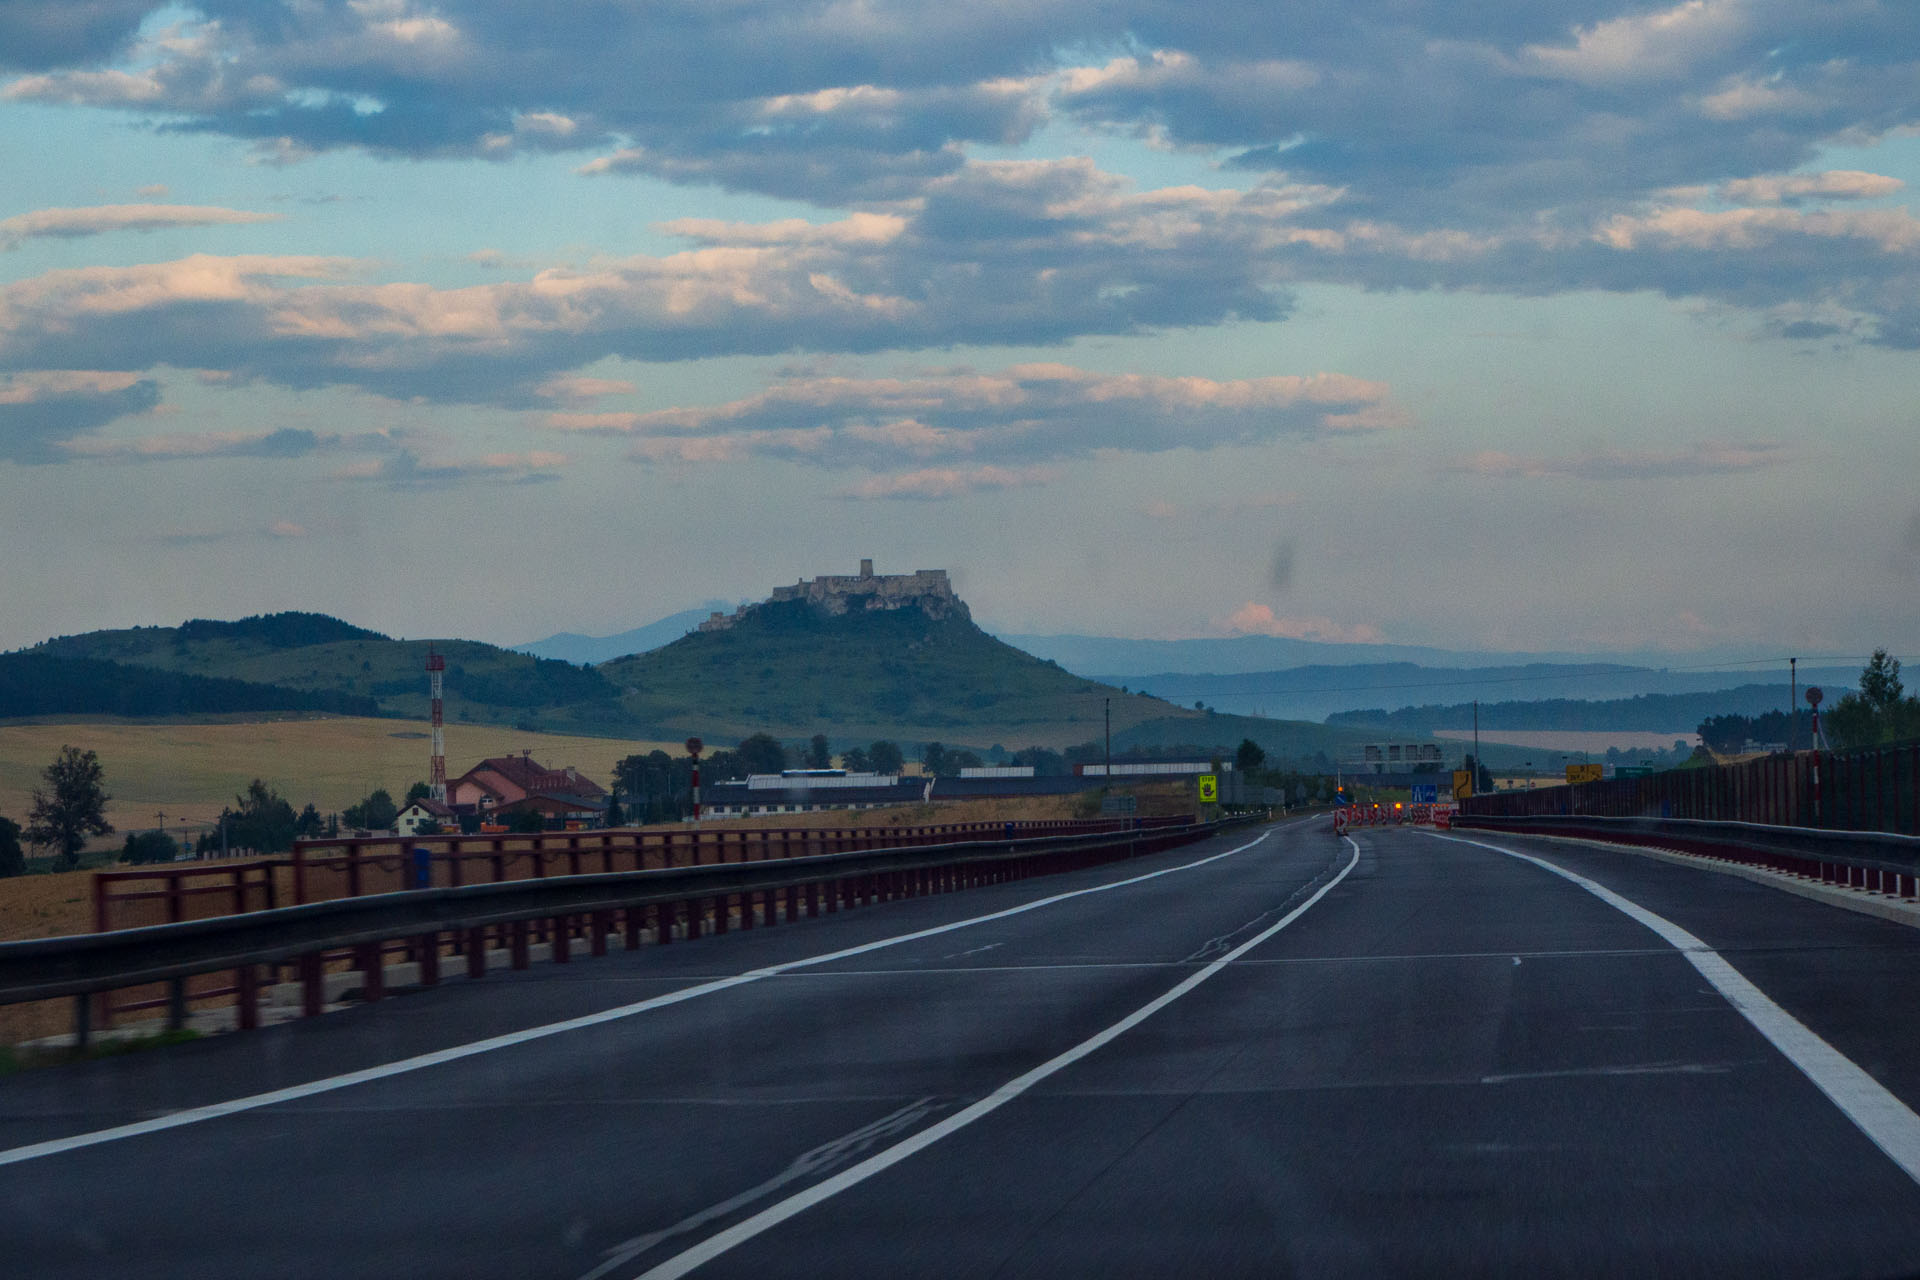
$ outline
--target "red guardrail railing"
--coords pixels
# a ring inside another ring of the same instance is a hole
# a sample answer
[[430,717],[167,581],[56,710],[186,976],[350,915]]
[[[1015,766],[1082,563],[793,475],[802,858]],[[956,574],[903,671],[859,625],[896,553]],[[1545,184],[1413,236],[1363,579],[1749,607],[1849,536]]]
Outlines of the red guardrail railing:
[[[565,962],[576,939],[600,955],[616,931],[631,950],[648,934],[656,943],[727,931],[730,921],[744,929],[828,913],[860,904],[963,888],[1151,852],[1208,831],[1186,816],[957,824],[908,828],[642,831],[634,830],[517,836],[387,837],[304,843],[288,858],[104,873],[109,885],[144,880],[160,887],[96,895],[96,911],[113,902],[161,903],[173,924],[244,914],[261,895],[271,905],[276,874],[285,873],[311,895],[319,868],[337,871],[358,897],[403,888],[476,888],[489,881],[461,878],[476,859],[503,880],[543,878],[548,861],[565,861],[552,888],[565,895],[567,874],[604,885],[592,872],[652,869],[656,855],[667,869],[770,862],[821,854],[881,851],[889,858],[917,846],[953,846],[951,863],[938,851],[880,869],[801,863],[812,872],[789,879],[770,867],[780,887],[728,889],[723,883],[643,905],[574,909],[465,927],[406,927],[379,941],[301,951],[292,961],[306,1014],[319,1013],[324,970],[343,961],[362,974],[362,999],[378,999],[386,957],[396,953],[419,965],[423,983],[436,982],[444,950],[464,961],[470,977],[484,974],[488,952],[505,949],[515,969],[526,966],[531,945],[549,945],[554,961]],[[83,1042],[91,1027],[111,1025],[114,1014],[167,1006],[170,1025],[182,1025],[191,1001],[238,997],[240,1027],[256,1025],[261,981],[278,981],[289,960],[266,958],[233,970],[197,969],[162,983],[100,984],[78,1001],[76,1028]],[[402,866],[428,872],[429,883],[384,884],[384,875]],[[411,852],[422,845],[430,849],[424,869],[416,866]],[[1074,846],[1077,836],[1093,837],[1101,847]],[[519,863],[533,870],[529,876],[505,875]],[[14,944],[32,951],[59,939]],[[1019,840],[1064,836],[1027,847]]]
[[[621,829],[551,833],[338,838],[297,841],[291,854],[215,863],[179,863],[97,873],[92,889],[95,932],[235,914],[252,910],[424,887],[441,887],[576,874],[764,860],[880,848],[895,848],[999,836],[1095,834],[1178,824],[1182,818],[1105,818],[883,827],[717,828]],[[428,882],[419,882],[413,850],[428,849]]]

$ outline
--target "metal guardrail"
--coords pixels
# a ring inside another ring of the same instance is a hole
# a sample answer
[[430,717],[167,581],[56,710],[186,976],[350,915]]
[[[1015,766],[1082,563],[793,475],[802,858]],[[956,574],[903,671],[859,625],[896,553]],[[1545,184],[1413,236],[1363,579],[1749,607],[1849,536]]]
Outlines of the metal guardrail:
[[415,888],[415,850],[428,850],[430,884],[442,886],[737,861],[752,861],[885,847],[892,848],[1001,837],[1108,832],[1134,825],[1162,825],[1166,818],[1146,818],[1137,823],[1112,818],[1028,820],[999,821],[876,827],[737,827],[621,828],[549,833],[318,838],[297,841],[289,854],[210,862],[165,863],[97,873],[93,880],[94,928],[97,932]]
[[1833,830],[1732,821],[1586,815],[1538,815],[1518,816],[1462,813],[1453,820],[1456,828],[1578,837],[1639,846],[1653,846],[1753,865],[1805,878],[1912,899],[1920,892],[1920,837],[1894,833]]
[[795,920],[865,903],[936,893],[1078,868],[1191,842],[1248,818],[1092,834],[1073,834],[834,853],[781,859],[563,876],[392,892],[93,934],[0,943],[0,1005],[73,996],[77,1042],[86,1043],[102,992],[161,982],[170,983],[168,1022],[184,1022],[187,977],[233,970],[236,984],[215,994],[238,993],[240,1028],[257,1026],[260,967],[294,961],[307,1016],[321,1012],[325,955],[347,949],[362,974],[364,999],[380,999],[384,946],[402,938],[425,983],[437,982],[442,947],[449,938],[471,977],[484,976],[490,934],[510,953],[514,969],[526,967],[531,924],[542,923],[556,961],[567,960],[572,941],[585,934],[593,954],[603,954],[616,931],[633,950],[649,928],[656,943],[756,925]]

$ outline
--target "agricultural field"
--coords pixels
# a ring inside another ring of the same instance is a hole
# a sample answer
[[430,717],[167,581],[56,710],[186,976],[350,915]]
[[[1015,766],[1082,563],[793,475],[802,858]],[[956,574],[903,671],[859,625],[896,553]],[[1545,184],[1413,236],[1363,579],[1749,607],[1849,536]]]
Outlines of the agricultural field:
[[[331,717],[228,723],[165,724],[116,722],[0,723],[0,814],[24,824],[41,771],[65,744],[98,751],[105,774],[108,818],[120,833],[99,843],[118,847],[126,830],[151,829],[162,811],[167,829],[177,835],[183,823],[194,831],[204,830],[253,778],[262,778],[298,809],[309,801],[323,813],[336,812],[381,787],[400,798],[410,784],[428,778],[430,745],[425,727],[394,719]],[[677,743],[539,733],[496,726],[457,725],[447,729],[449,777],[456,777],[484,757],[527,751],[548,767],[572,766],[606,786],[615,762],[627,754],[660,748],[679,752]]]

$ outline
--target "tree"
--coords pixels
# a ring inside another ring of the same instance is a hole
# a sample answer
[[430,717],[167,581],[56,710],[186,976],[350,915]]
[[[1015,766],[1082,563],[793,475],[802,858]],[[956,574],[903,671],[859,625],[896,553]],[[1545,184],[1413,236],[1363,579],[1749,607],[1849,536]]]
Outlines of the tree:
[[373,830],[391,829],[397,819],[398,809],[389,793],[383,789],[377,789],[360,802],[343,811],[342,818],[347,825],[356,829]]
[[1244,738],[1235,753],[1235,767],[1243,776],[1250,775],[1260,768],[1265,761],[1267,755],[1262,748],[1250,738]]
[[102,787],[103,771],[95,750],[83,751],[68,744],[42,774],[48,791],[34,790],[26,837],[31,844],[54,848],[66,870],[77,866],[79,854],[89,837],[111,834],[114,829],[104,816],[104,806],[109,797]]
[[851,773],[862,773],[871,771],[873,767],[865,748],[853,747],[844,752],[841,757],[842,767]]
[[128,833],[120,858],[123,863],[134,865],[168,862],[174,861],[180,849],[173,838],[158,830]]
[[817,733],[810,739],[808,750],[805,758],[807,767],[814,769],[828,769],[832,767],[832,756],[829,739],[825,734]]
[[422,781],[416,781],[407,791],[402,807],[409,805],[418,800],[432,798],[432,788],[429,783]]
[[1494,790],[1493,779],[1487,767],[1472,754],[1466,754],[1463,759],[1463,770],[1472,775],[1473,795],[1482,795],[1491,794]]
[[1845,694],[1823,717],[1823,730],[1834,747],[1841,749],[1864,747],[1920,735],[1920,699],[1905,695],[1900,676],[1900,663],[1883,649],[1876,650],[1861,674],[1858,691]]
[[21,845],[21,829],[18,824],[4,817],[0,817],[0,878],[22,875],[26,870],[24,854]]
[[751,736],[739,743],[737,750],[741,763],[749,773],[762,774],[779,774],[788,766],[785,749],[778,740],[761,731]]
[[620,794],[617,777],[609,794],[607,808],[603,818],[604,825],[609,828],[618,827],[624,824],[624,815],[620,802]]
[[922,763],[924,772],[928,775],[936,777],[945,775],[948,769],[946,748],[939,741],[925,743],[922,750]]
[[313,838],[322,835],[326,828],[326,822],[310,801],[302,810],[296,820],[296,836],[303,838]]
[[511,832],[519,834],[536,834],[546,830],[547,824],[545,816],[534,810],[529,809],[518,811],[510,815],[506,824]]
[[291,848],[298,829],[298,819],[289,803],[260,779],[256,778],[249,785],[245,793],[236,797],[235,808],[223,811],[221,821],[226,825],[228,849],[249,849],[260,853],[277,852]]
[[877,740],[868,747],[868,755],[873,771],[886,774],[897,774],[904,768],[904,757],[898,745],[888,740]]

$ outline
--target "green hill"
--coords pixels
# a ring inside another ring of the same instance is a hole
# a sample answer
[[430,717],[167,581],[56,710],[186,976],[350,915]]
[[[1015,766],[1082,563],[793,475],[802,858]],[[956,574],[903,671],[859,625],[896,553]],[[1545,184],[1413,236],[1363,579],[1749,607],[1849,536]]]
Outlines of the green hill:
[[300,690],[227,678],[186,674],[92,658],[59,656],[40,652],[0,654],[0,718],[95,715],[137,718],[174,718],[266,712],[303,712],[366,716],[379,713],[374,699],[328,690]]
[[[281,613],[225,622],[193,620],[176,627],[146,627],[89,633],[50,640],[21,654],[60,659],[103,661],[186,676],[234,680],[304,693],[344,696],[360,713],[423,719],[428,715],[427,640],[399,640],[316,613]],[[593,670],[522,654],[479,642],[452,640],[430,642],[447,660],[445,714],[453,722],[508,723],[592,733],[624,733],[634,729],[618,703],[618,691]]]
[[797,599],[754,606],[726,631],[697,632],[658,649],[606,663],[598,671],[624,690],[622,703],[636,719],[664,730],[712,733],[717,739],[762,730],[787,738],[825,732],[835,743],[887,738],[909,742],[933,740],[979,745],[1061,745],[1100,736],[1104,700],[1111,698],[1115,732],[1150,718],[1198,715],[1074,675],[990,637],[971,622],[963,606],[936,618],[918,608],[856,609],[836,615]]
[[[824,732],[837,748],[887,738],[907,745],[937,740],[974,749],[1066,746],[1100,739],[1109,701],[1115,748],[1188,745],[1230,750],[1250,735],[1274,757],[1308,758],[1365,735],[1309,723],[1214,715],[1079,677],[990,636],[973,624],[964,603],[949,594],[918,606],[825,608],[798,598],[746,608],[725,630],[695,632],[661,648],[587,668],[460,639],[431,642],[446,660],[445,703],[448,723],[504,724],[553,732],[653,739],[699,734],[719,745],[762,731],[791,742]],[[177,627],[145,627],[62,637],[5,658],[63,665],[92,690],[66,700],[30,702],[22,685],[19,715],[71,713],[190,716],[249,710],[336,710],[418,720],[427,717],[426,640],[399,640],[316,613],[283,613],[223,622],[194,620]],[[115,671],[126,689],[114,694]]]

